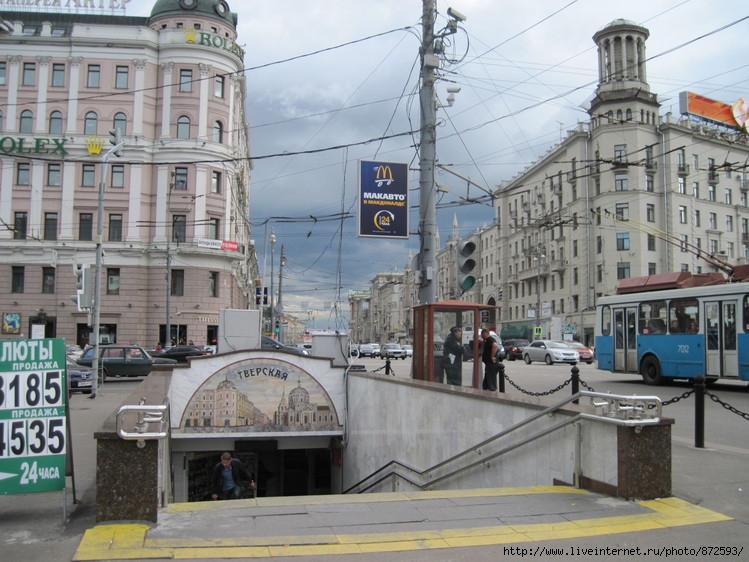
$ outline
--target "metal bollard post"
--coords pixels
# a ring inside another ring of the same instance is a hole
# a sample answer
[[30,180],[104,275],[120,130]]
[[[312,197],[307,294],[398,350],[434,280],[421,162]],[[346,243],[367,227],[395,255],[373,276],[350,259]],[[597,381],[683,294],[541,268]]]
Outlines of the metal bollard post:
[[[579,369],[576,363],[573,363],[573,366],[571,370],[572,376],[571,374],[572,382],[571,384],[573,396],[579,392]],[[578,404],[580,400],[576,399],[572,401],[574,404]]]
[[498,376],[498,391],[501,393],[505,393],[505,366],[503,362],[499,360],[497,378]]
[[385,369],[385,373],[386,375],[390,375],[391,373],[391,367],[390,358],[388,357],[386,357]]
[[705,413],[704,409],[705,387],[705,376],[700,374],[696,376],[694,381],[695,401],[695,448],[704,448],[704,439]]

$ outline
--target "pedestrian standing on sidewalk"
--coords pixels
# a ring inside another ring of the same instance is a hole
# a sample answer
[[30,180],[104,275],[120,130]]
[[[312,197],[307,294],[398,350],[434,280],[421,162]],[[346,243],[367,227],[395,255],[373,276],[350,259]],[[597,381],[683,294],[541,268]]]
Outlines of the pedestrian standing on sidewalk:
[[482,361],[485,367],[484,372],[484,376],[482,388],[485,390],[497,391],[497,375],[499,368],[498,347],[498,343],[491,333],[488,329],[482,329],[481,336],[483,344],[482,357]]

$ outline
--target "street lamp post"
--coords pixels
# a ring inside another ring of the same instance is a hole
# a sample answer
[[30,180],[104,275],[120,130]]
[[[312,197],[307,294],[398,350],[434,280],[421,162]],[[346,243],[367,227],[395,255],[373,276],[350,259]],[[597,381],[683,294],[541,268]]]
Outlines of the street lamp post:
[[270,237],[271,251],[271,279],[269,300],[270,310],[270,330],[274,337],[275,336],[274,313],[274,247],[276,242],[276,238],[274,229],[272,228]]
[[286,259],[283,244],[281,247],[278,288],[278,295],[277,306],[278,308],[277,315],[279,323],[279,341],[284,344],[283,327],[283,314],[282,291],[283,268],[286,263]]
[[543,246],[540,244],[536,246],[534,260],[536,261],[537,273],[537,285],[536,322],[537,327],[541,327],[541,271],[542,261],[545,257]]

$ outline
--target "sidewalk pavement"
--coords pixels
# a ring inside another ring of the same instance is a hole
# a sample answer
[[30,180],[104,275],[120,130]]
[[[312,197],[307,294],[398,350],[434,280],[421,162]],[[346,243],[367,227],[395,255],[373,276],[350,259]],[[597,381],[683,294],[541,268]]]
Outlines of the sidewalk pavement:
[[[106,389],[93,402],[77,394],[70,404],[77,504],[70,488],[66,498],[69,520],[63,524],[61,492],[0,497],[0,545],[4,559],[28,562],[54,560],[137,560],[180,559],[207,560],[302,557],[308,560],[352,559],[369,561],[496,560],[498,555],[510,561],[533,556],[537,558],[613,561],[670,559],[737,560],[749,558],[749,478],[747,450],[706,444],[706,449],[695,449],[690,443],[673,438],[673,497],[651,502],[630,502],[564,487],[546,487],[336,496],[288,497],[172,505],[160,511],[158,525],[136,523],[95,524],[95,445],[91,434],[128,394]],[[706,555],[709,547],[727,547],[726,556]],[[671,548],[658,554],[644,554],[648,548]]]

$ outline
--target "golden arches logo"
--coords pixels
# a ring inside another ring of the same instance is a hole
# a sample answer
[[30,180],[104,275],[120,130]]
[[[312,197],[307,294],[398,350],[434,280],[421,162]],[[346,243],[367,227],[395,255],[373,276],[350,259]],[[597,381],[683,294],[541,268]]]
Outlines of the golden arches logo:
[[384,184],[389,185],[394,181],[392,170],[389,165],[381,165],[376,168],[375,179],[378,188]]

